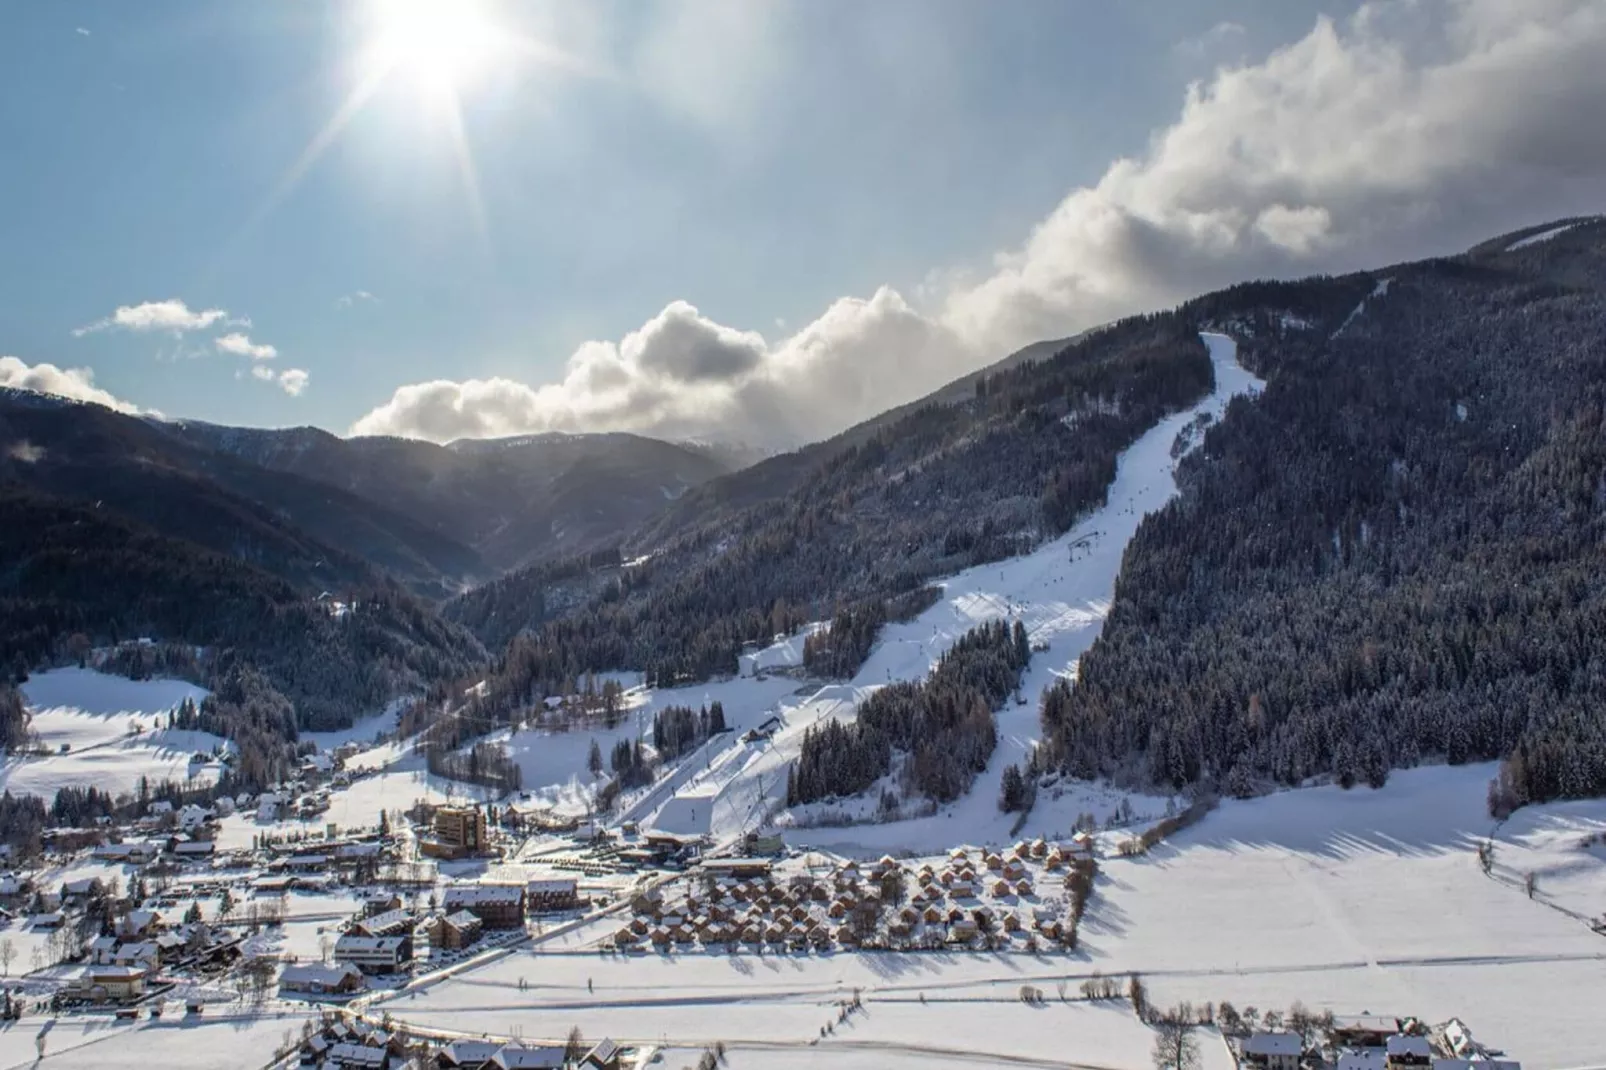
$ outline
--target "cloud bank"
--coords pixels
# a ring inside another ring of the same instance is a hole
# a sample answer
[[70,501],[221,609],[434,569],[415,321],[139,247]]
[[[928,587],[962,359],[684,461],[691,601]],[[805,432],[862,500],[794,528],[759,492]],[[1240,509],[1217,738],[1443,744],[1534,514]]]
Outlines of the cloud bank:
[[141,411],[138,407],[123,401],[94,385],[92,370],[85,368],[65,369],[43,362],[31,366],[15,356],[0,356],[0,387],[9,387],[99,404],[120,412],[136,414]]
[[1484,237],[1545,219],[1600,210],[1606,183],[1606,132],[1597,117],[1606,95],[1606,5],[1592,0],[1401,0],[1369,4],[1343,24],[1322,17],[1303,38],[1253,63],[1224,68],[1189,89],[1174,123],[1154,133],[1144,154],[1114,161],[1096,184],[1072,190],[1017,248],[996,254],[987,268],[917,309],[893,288],[835,302],[816,320],[783,340],[717,323],[677,300],[619,342],[587,341],[570,357],[561,380],[536,386],[504,378],[410,384],[353,424],[352,432],[445,440],[549,430],[630,430],[667,437],[716,437],[782,445],[828,435],[1034,341],[1055,337],[1247,278],[1348,270],[1461,249]]

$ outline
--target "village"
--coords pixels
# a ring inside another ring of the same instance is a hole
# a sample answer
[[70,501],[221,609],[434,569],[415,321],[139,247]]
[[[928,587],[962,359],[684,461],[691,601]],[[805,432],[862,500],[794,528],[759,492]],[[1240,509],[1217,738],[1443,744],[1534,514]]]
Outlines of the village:
[[[467,1034],[409,1022],[397,999],[499,956],[539,976],[545,935],[567,933],[562,953],[672,961],[684,954],[815,959],[913,953],[1015,955],[1039,965],[1074,951],[1105,846],[1088,830],[1057,841],[1036,837],[1004,848],[956,847],[939,856],[857,859],[787,848],[779,835],[754,835],[718,850],[704,838],[634,826],[551,829],[512,806],[420,802],[367,828],[320,823],[330,797],[369,774],[345,766],[362,748],[348,743],[306,761],[297,780],[273,792],[180,806],[154,799],[133,822],[51,831],[43,858],[0,877],[6,1018],[33,1012],[109,1017],[113,1022],[204,1017],[215,1007],[305,1005],[313,1014],[271,1065],[340,1070],[448,1067],[466,1070],[619,1070],[661,1061],[663,1053],[640,1037],[585,1043],[576,1024],[565,1039]],[[1194,1029],[1244,1070],[1518,1070],[1520,1063],[1476,1041],[1458,1018],[1433,1027],[1413,1018],[1237,1011],[1228,1003],[1160,1009],[1145,1004],[1138,978],[1088,977],[1069,959],[1056,989],[1060,1002],[1126,1002],[1149,1030]],[[10,979],[18,938],[30,942],[30,970]],[[1054,1001],[1043,986],[1022,984],[1016,998],[1028,1005]],[[867,1012],[856,996],[841,1008],[841,1023]]]

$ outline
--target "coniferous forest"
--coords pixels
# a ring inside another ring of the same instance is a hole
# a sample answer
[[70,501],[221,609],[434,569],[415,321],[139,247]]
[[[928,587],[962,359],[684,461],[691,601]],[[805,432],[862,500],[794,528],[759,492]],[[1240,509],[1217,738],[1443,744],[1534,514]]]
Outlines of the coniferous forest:
[[860,705],[856,721],[848,726],[831,719],[805,733],[801,755],[788,777],[788,804],[795,805],[864,791],[892,770],[895,755],[901,760],[903,790],[941,803],[960,797],[985,767],[997,741],[992,713],[1018,686],[1031,652],[1023,624],[994,621],[967,632],[945,653],[926,681],[894,683],[878,690]]
[[1541,798],[1606,794],[1606,587],[1599,564],[1606,556],[1606,230],[1598,224],[1518,252],[1481,254],[1396,268],[1384,294],[1374,278],[1238,287],[1187,306],[1200,321],[1232,326],[1244,339],[1240,356],[1269,382],[1258,403],[1239,402],[1181,469],[1182,496],[1144,522],[1129,548],[1103,634],[1083,659],[1077,686],[1059,685],[1044,698],[1045,728],[1055,760],[1074,776],[1114,775],[1176,787],[1208,780],[1238,794],[1330,773],[1341,783],[1382,783],[1391,769],[1424,761],[1508,758],[1493,800],[1498,810]]

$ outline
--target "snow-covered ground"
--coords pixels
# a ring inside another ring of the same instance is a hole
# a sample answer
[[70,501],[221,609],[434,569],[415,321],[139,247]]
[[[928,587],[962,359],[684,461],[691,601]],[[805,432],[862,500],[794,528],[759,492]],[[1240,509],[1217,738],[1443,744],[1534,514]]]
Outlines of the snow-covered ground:
[[1579,225],[1575,222],[1560,225],[1517,240],[1508,245],[1505,251],[1514,251],[1533,246],[1550,240]]
[[186,1017],[180,1006],[177,1017],[118,1024],[109,1014],[50,1020],[45,1034],[44,1059],[36,1062],[41,1022],[33,1018],[0,1031],[0,1070],[42,1067],[51,1070],[105,1070],[110,1067],[159,1066],[173,1070],[213,1070],[220,1067],[256,1067],[266,1065],[272,1052],[292,1036],[298,1037],[308,1014],[304,1009],[280,1008],[262,1013],[216,1014]]
[[[1148,1066],[1148,1032],[1117,1009],[1059,1005],[1060,982],[1073,994],[1090,972],[1144,974],[1154,1000],[1165,1006],[1184,999],[1283,1008],[1296,1001],[1342,1013],[1375,1012],[1463,1018],[1482,1041],[1504,1048],[1531,1070],[1598,1066],[1602,1049],[1592,1023],[1606,985],[1606,941],[1576,918],[1479,869],[1475,845],[1495,827],[1483,808],[1492,765],[1402,770],[1381,790],[1321,787],[1226,803],[1203,821],[1140,859],[1105,858],[1076,954],[949,952],[790,954],[630,954],[518,952],[375,1008],[429,1027],[560,1037],[575,1023],[586,1033],[693,1047],[721,1039],[746,1053],[733,1066],[786,1066],[784,1052],[817,1039],[839,1001],[861,991],[868,1012],[820,1043],[872,1058],[849,1042],[889,1045],[887,1055],[931,1054],[937,1066],[985,1056],[1130,1068]],[[1496,859],[1524,849],[1575,864],[1552,878],[1569,897],[1606,899],[1606,861],[1588,851],[1573,859],[1566,844],[1606,829],[1606,801],[1532,808],[1501,827]],[[1022,983],[1043,988],[1050,1006],[1030,1009],[1016,1002]]]
[[158,717],[165,723],[168,714],[187,697],[199,703],[209,692],[189,682],[162,679],[137,681],[88,669],[68,668],[34,674],[20,689],[30,713],[30,728],[51,753],[43,757],[14,757],[0,763],[0,790],[51,797],[62,787],[95,787],[116,794],[135,791],[142,776],[153,784],[168,780],[189,783],[210,783],[217,777],[218,765],[190,763],[195,752],[212,753],[224,740],[206,733],[155,728]]

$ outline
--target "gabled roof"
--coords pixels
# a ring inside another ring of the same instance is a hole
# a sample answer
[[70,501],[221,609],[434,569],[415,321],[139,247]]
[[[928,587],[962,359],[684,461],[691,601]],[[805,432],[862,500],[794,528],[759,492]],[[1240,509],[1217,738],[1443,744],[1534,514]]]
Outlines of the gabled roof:
[[389,1053],[384,1049],[349,1043],[341,1043],[333,1046],[328,1053],[328,1058],[339,1065],[349,1067],[382,1067]]
[[600,1064],[612,1061],[617,1058],[620,1052],[620,1046],[607,1037],[600,1041],[587,1053],[582,1062],[592,1062]]
[[1426,1037],[1397,1034],[1386,1037],[1386,1051],[1389,1056],[1414,1056],[1431,1058],[1433,1054],[1431,1045]]
[[361,979],[361,971],[347,963],[339,963],[331,965],[320,963],[310,963],[284,966],[280,979],[281,984],[296,985],[318,984],[327,987],[335,987],[349,978]]
[[453,1066],[479,1066],[489,1061],[503,1045],[498,1043],[480,1040],[456,1040],[445,1046],[441,1054],[447,1057]]
[[1302,1041],[1298,1035],[1290,1032],[1256,1032],[1243,1042],[1243,1050],[1246,1054],[1263,1055],[1289,1055],[1297,1057],[1302,1053]]
[[497,1051],[490,1061],[490,1065],[497,1067],[501,1070],[561,1070],[564,1064],[565,1047],[557,1046],[527,1047],[520,1045],[510,1044]]

